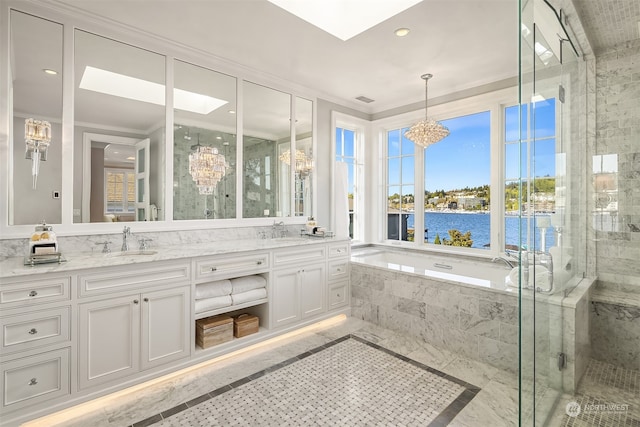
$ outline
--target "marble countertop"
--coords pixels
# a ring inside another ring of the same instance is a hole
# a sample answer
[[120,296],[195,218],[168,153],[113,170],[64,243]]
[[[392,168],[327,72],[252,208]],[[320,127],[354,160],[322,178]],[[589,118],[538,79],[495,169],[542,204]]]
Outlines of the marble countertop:
[[334,242],[348,241],[348,238],[338,238],[286,237],[286,238],[215,241],[207,243],[189,244],[150,248],[145,254],[141,254],[136,250],[125,252],[112,252],[108,254],[103,254],[98,250],[93,253],[63,253],[63,257],[67,261],[60,263],[49,263],[32,266],[24,265],[25,257],[13,257],[0,261],[0,278],[8,278],[19,276],[50,273],[55,272],[72,272],[77,270],[160,261],[176,260],[203,256],[231,254],[245,252],[311,245]]

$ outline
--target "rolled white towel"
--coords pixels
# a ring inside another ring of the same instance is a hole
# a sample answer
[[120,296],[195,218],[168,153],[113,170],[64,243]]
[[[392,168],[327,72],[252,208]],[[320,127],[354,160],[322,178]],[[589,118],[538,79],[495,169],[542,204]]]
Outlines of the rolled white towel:
[[225,307],[232,305],[232,299],[230,295],[225,295],[227,296],[222,296],[204,299],[198,300],[195,301],[195,312],[198,313]]
[[266,279],[259,275],[250,275],[231,279],[232,289],[232,294],[237,294],[245,292],[256,289],[263,288],[266,286]]
[[258,289],[252,289],[252,290],[236,294],[235,293],[231,295],[232,300],[234,305],[236,305],[258,300],[263,299],[267,297],[267,292],[266,288],[262,288]]
[[231,282],[228,278],[224,280],[214,281],[215,282],[204,283],[196,285],[195,300],[230,295],[232,291],[232,287]]

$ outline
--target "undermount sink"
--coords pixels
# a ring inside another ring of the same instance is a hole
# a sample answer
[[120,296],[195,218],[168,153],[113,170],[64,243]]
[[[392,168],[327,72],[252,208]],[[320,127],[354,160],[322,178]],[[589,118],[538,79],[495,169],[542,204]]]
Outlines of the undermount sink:
[[114,252],[107,254],[106,255],[106,256],[111,257],[134,256],[145,256],[157,254],[157,251],[153,250],[135,250],[137,251]]

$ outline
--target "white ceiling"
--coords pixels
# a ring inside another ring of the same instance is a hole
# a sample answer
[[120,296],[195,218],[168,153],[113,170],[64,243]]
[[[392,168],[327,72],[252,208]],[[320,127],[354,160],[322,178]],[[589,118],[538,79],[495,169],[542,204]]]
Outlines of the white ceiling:
[[[59,2],[210,53],[247,67],[318,91],[332,100],[343,101],[366,113],[376,113],[424,100],[424,82],[419,75],[429,72],[435,75],[429,84],[429,98],[499,81],[517,75],[517,1],[510,0],[426,0],[346,41],[341,40],[294,16],[265,0],[60,0]],[[403,39],[394,35],[394,29],[406,27],[412,31]],[[360,95],[376,100],[368,105],[354,99]]]

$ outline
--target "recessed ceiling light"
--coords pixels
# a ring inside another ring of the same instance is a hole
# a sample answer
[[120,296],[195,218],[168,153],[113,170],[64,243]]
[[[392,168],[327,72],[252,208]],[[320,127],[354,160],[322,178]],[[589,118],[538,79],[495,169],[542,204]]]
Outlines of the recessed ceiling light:
[[220,136],[216,136],[217,141],[218,140],[221,140],[223,138]]
[[403,37],[409,34],[410,30],[409,28],[399,28],[394,31],[395,35],[399,37]]
[[135,160],[135,157],[131,156],[130,156],[125,159],[127,160]]
[[[87,66],[84,71],[79,87],[84,89],[106,94],[159,105],[165,106],[165,86],[157,83],[93,67]],[[174,88],[174,107],[177,109],[206,115],[229,102],[227,101],[201,94]]]
[[237,112],[234,110],[228,110],[229,114],[234,114]]
[[57,71],[50,69],[43,69],[43,72],[47,74],[53,75],[57,75],[58,73]]
[[368,1],[358,0],[268,0],[273,4],[325,31],[344,41],[351,38],[421,2],[421,0]]

